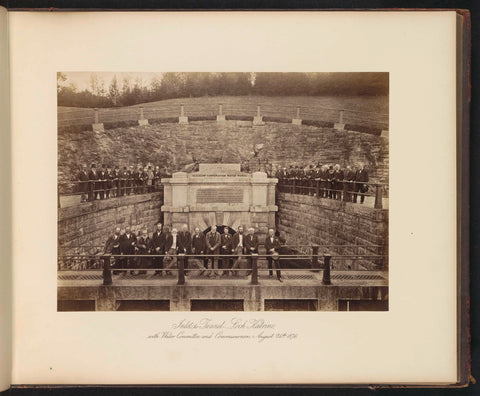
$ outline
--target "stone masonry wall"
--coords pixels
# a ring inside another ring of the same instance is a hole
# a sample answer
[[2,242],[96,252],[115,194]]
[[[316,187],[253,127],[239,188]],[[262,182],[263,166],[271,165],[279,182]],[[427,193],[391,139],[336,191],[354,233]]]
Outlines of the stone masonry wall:
[[[277,227],[286,238],[289,245],[307,245],[311,244],[324,245],[336,245],[338,246],[319,248],[320,255],[329,253],[347,255],[386,255],[388,251],[388,209],[375,209],[361,205],[328,199],[285,193],[278,193],[277,202],[278,208]],[[351,269],[355,270],[368,269],[386,269],[388,265],[388,259],[384,257],[383,259],[345,260],[332,259],[333,269]]]
[[250,163],[254,155],[254,145],[264,144],[264,148],[258,155],[263,159],[275,164],[304,166],[315,162],[339,164],[345,166],[349,164],[364,163],[368,166],[371,180],[388,184],[388,165],[389,159],[388,138],[359,132],[336,130],[332,128],[275,122],[267,122],[263,125],[255,125],[250,121],[228,121],[221,123],[214,121],[191,121],[186,125],[175,123],[168,123],[107,129],[103,132],[64,130],[58,135],[58,175],[60,184],[75,180],[80,164],[89,163],[126,166],[150,162],[155,165],[166,166],[172,171],[178,171],[195,160],[201,163]]
[[150,234],[153,230],[155,225],[161,218],[161,206],[163,202],[163,193],[153,193],[100,200],[58,209],[58,240],[59,254],[78,254],[82,253],[91,254],[102,252],[107,239],[113,232],[116,226],[123,228],[130,226],[137,235],[140,230],[147,228]]

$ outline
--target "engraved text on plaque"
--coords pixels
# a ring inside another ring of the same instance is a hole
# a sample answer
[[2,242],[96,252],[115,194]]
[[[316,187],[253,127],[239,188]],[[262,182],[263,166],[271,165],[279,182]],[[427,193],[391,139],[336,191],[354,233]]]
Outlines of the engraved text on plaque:
[[220,188],[216,189],[212,188],[197,189],[196,202],[201,204],[206,203],[243,203],[243,190],[238,188]]

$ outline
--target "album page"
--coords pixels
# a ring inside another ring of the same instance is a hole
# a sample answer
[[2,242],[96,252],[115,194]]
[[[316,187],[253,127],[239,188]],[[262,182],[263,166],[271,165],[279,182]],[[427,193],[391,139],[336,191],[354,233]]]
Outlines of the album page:
[[10,44],[13,187],[13,384],[454,384],[457,380],[456,141],[456,12],[343,12],[10,12]]

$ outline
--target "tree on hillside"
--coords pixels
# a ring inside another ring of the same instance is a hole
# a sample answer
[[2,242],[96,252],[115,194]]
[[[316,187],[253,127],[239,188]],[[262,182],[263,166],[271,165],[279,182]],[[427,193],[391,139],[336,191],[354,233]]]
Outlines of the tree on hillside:
[[90,75],[89,82],[90,92],[94,95],[98,95],[98,91],[99,85],[98,77],[95,73],[91,73]]
[[163,75],[161,89],[164,100],[165,99],[180,97],[183,92],[183,88],[185,79],[185,76],[181,76],[181,73],[168,72]]
[[112,101],[112,103],[115,107],[117,104],[117,102],[120,95],[120,91],[116,75],[113,76],[115,77],[113,77],[109,87],[109,96]]

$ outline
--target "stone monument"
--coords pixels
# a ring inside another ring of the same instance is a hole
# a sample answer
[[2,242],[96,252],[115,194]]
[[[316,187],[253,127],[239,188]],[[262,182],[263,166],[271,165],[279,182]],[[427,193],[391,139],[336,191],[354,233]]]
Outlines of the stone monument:
[[246,173],[240,171],[240,164],[200,164],[198,172],[191,173],[179,172],[173,173],[172,178],[161,179],[164,186],[164,204],[161,209],[164,214],[164,223],[180,229],[183,224],[188,224],[190,230],[199,227],[202,231],[213,225],[223,225],[228,226],[236,230],[238,226],[253,227],[260,236],[265,235],[270,227],[275,227],[275,213],[278,209],[275,203],[275,186],[278,180],[274,178],[268,178],[266,173],[262,172]]

